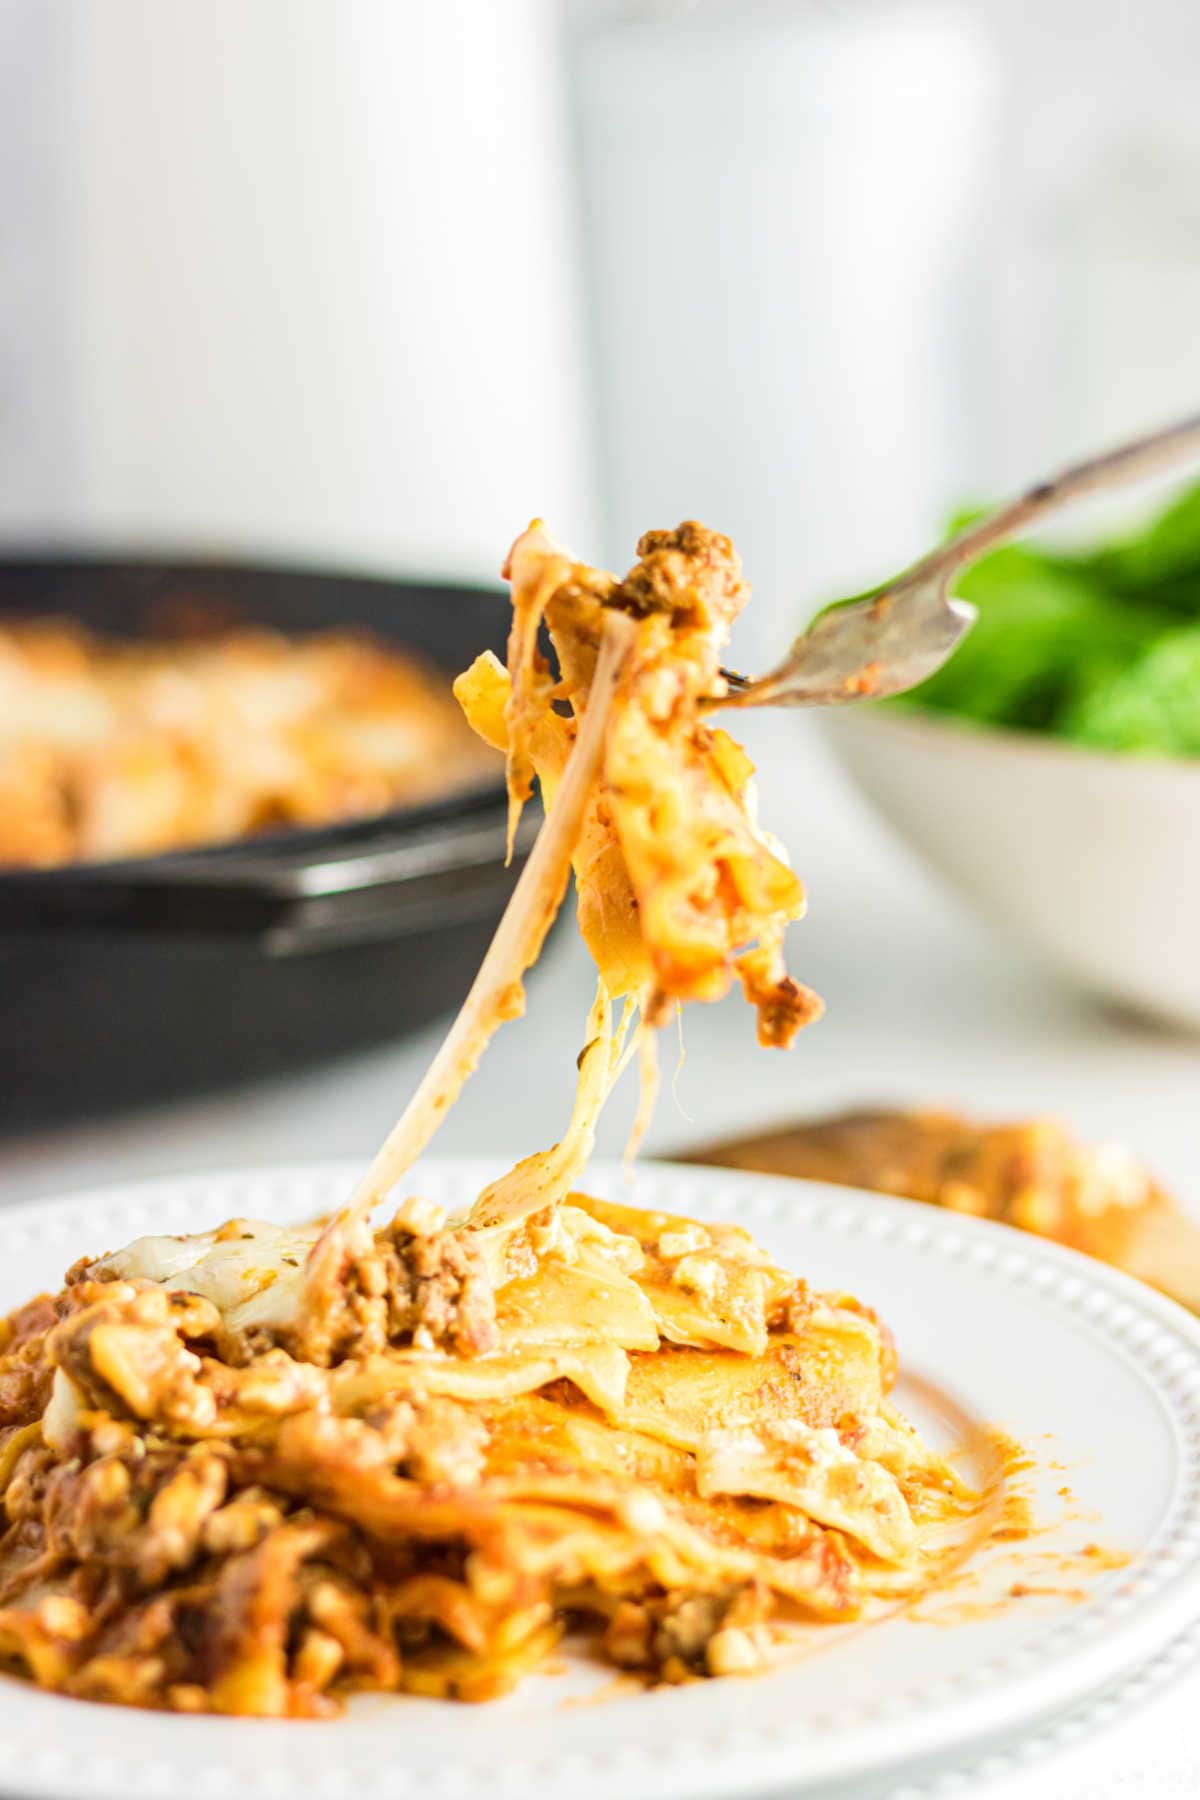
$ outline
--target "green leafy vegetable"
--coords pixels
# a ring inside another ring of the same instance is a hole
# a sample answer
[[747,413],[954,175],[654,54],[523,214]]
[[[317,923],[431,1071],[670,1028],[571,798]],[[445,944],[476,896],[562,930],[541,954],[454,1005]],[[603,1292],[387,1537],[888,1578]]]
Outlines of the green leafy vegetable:
[[1146,596],[1193,617],[1200,616],[1200,484],[1186,492],[1144,531],[1095,554],[1087,565],[1099,581],[1116,594],[1132,598]]
[[1200,757],[1200,623],[1165,635],[1134,663],[1095,688],[1067,713],[1062,723],[1064,734],[1082,743],[1106,749]]
[[1200,757],[1200,486],[1196,486],[1140,531],[1091,551],[1068,553],[1015,545],[995,552],[964,575],[956,590],[978,607],[978,622],[949,661],[929,680],[896,702],[951,713],[986,723],[1055,734],[1102,749]]

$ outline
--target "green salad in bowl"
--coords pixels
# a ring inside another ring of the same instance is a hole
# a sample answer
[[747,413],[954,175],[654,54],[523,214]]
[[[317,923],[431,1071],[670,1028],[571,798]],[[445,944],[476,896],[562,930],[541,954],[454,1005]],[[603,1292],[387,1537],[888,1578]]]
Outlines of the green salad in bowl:
[[823,716],[824,731],[846,773],[887,825],[973,906],[1023,946],[1097,994],[1200,1033],[1200,641],[1200,485],[1137,532],[1088,551],[1015,546],[997,551],[964,574],[955,589],[978,608],[978,621],[940,671],[906,696],[874,704],[831,708]]
[[1041,732],[1100,750],[1200,758],[1200,488],[1197,484],[1137,531],[1095,549],[1064,551],[1020,545],[998,550],[963,575],[954,590],[977,605],[979,620],[953,656],[932,678],[888,706],[932,710],[991,725]]

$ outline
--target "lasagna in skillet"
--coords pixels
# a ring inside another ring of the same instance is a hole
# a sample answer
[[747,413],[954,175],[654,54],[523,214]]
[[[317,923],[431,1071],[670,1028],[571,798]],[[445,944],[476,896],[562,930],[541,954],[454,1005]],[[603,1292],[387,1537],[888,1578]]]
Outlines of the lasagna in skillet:
[[0,867],[36,867],[147,856],[244,838],[271,829],[320,826],[432,799],[490,775],[494,761],[467,729],[436,671],[405,652],[353,630],[294,637],[261,628],[245,628],[178,640],[123,640],[99,635],[68,619],[0,620]]

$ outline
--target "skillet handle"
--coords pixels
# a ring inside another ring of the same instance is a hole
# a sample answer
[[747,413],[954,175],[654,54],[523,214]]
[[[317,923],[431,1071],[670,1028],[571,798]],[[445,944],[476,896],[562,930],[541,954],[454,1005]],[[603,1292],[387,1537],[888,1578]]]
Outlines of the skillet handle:
[[499,912],[537,831],[533,819],[519,835],[512,866],[505,868],[505,823],[502,811],[490,809],[478,816],[412,825],[385,824],[317,851],[307,846],[291,854],[248,847],[116,864],[76,865],[44,871],[16,871],[0,876],[0,930],[77,930],[103,934],[134,932],[201,938],[233,936],[255,940],[266,955],[281,956],[405,936],[433,925]]

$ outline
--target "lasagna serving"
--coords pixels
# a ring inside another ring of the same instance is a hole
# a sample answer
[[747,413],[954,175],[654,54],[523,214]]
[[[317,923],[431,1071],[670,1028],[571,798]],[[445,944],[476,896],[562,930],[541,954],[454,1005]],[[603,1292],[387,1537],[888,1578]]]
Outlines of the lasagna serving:
[[279,827],[320,825],[425,800],[479,778],[490,762],[434,672],[407,654],[352,631],[292,638],[260,628],[178,641],[128,641],[98,637],[76,622],[47,618],[0,624],[0,865],[33,867],[150,855],[235,839]]
[[[656,1031],[684,1001],[714,1001],[737,980],[768,1046],[785,1047],[820,1005],[785,969],[781,940],[804,895],[781,850],[754,819],[746,755],[709,718],[724,693],[719,655],[746,591],[729,541],[694,524],[645,537],[623,581],[575,563],[536,525],[516,542],[508,566],[515,610],[507,666],[484,656],[457,685],[470,723],[506,756],[513,825],[537,780],[548,815],[472,991],[409,1106],[347,1203],[332,1216],[295,1226],[236,1219],[200,1236],[151,1237],[74,1264],[60,1293],[40,1296],[8,1318],[0,1371],[0,1477],[7,1525],[0,1543],[0,1651],[12,1669],[64,1694],[178,1711],[323,1716],[358,1688],[480,1701],[503,1693],[550,1659],[564,1631],[583,1631],[610,1663],[658,1683],[762,1669],[795,1622],[837,1624],[929,1582],[954,1524],[977,1504],[892,1402],[897,1358],[885,1327],[856,1298],[812,1290],[739,1229],[592,1199],[581,1185],[600,1110],[624,1066],[639,1062],[645,1116],[654,1096]],[[571,1115],[558,1142],[493,1181],[458,1218],[430,1204],[409,1172],[500,1024],[523,1008],[523,983],[574,868],[581,930],[599,971]],[[557,674],[537,648],[542,623],[555,641]]]

